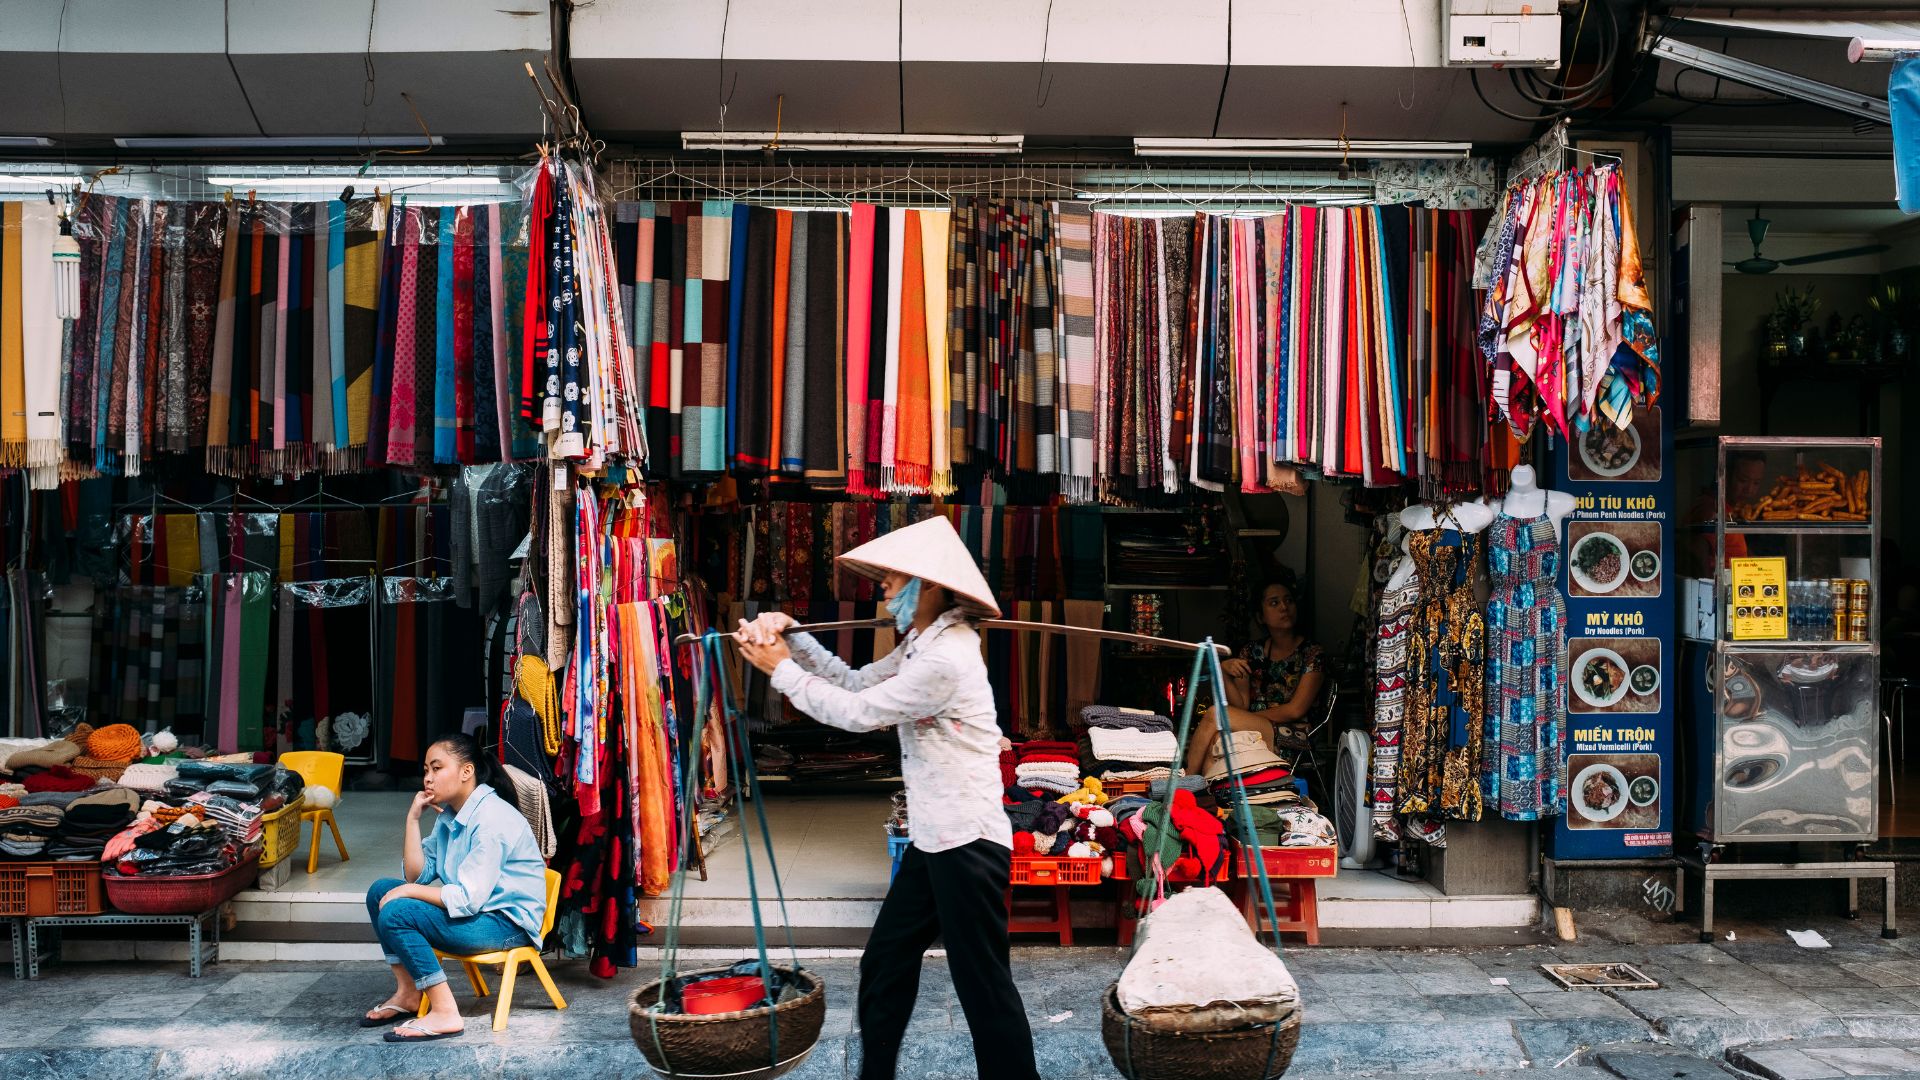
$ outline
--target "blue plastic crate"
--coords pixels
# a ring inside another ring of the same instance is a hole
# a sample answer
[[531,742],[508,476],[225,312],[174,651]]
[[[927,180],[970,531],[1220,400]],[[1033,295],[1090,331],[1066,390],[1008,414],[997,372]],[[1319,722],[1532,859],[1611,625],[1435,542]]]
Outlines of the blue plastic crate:
[[891,860],[890,881],[897,875],[906,851],[910,843],[910,837],[894,836],[888,836],[888,849]]

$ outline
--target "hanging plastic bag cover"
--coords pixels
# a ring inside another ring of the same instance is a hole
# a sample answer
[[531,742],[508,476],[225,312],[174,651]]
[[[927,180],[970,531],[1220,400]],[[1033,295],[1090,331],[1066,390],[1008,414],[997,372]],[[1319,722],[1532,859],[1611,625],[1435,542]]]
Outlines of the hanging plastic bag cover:
[[1900,209],[1907,214],[1920,214],[1920,59],[1902,59],[1893,65],[1888,92],[1893,136],[1896,197]]

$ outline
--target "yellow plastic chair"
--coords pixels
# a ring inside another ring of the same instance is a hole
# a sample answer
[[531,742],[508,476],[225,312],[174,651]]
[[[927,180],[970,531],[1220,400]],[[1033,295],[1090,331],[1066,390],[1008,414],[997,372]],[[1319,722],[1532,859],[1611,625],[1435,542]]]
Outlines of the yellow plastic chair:
[[[307,785],[322,787],[334,792],[336,807],[342,795],[343,754],[318,751],[293,751],[282,754],[279,759],[282,766],[301,775]],[[304,810],[301,815],[302,821],[312,823],[312,832],[307,869],[309,875],[316,871],[318,863],[318,847],[323,822],[331,831],[342,862],[350,860],[331,806]]]
[[[529,963],[557,1010],[567,1009],[567,1003],[557,988],[542,960],[540,944],[465,956],[454,956],[435,951],[436,958],[460,961],[477,996],[484,998],[490,993],[479,965],[502,965],[498,998],[491,1030],[500,1031],[507,1027],[518,970],[522,962]],[[549,868],[546,873],[546,906],[540,931],[541,943],[553,929],[562,875]],[[428,999],[423,994],[417,1015],[424,1017],[429,1011]]]

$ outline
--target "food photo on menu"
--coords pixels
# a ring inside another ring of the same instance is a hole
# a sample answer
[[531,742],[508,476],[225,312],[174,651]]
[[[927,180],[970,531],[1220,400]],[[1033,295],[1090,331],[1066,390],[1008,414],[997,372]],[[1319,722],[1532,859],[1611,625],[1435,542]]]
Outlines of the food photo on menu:
[[1658,597],[1661,593],[1662,527],[1657,521],[1573,521],[1568,525],[1569,596],[1617,599],[1638,599]]
[[1658,830],[1661,822],[1661,797],[1660,755],[1648,753],[1620,753],[1616,754],[1573,754],[1568,756],[1568,773],[1572,778],[1568,801],[1568,828],[1576,829]]
[[1623,429],[1603,420],[1597,421],[1586,431],[1575,437],[1573,449],[1568,461],[1568,477],[1574,481],[1651,482],[1661,479],[1661,410],[1658,406],[1635,411],[1633,421]]
[[1661,699],[1660,642],[1652,638],[1574,638],[1569,641],[1569,711],[1573,713],[1613,714],[1659,712]]

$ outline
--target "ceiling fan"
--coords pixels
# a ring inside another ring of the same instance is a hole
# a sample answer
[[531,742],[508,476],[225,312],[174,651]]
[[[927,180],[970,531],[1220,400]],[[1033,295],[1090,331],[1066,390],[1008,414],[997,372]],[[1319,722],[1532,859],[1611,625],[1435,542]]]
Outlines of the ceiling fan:
[[1889,244],[1875,244],[1848,248],[1778,260],[1764,257],[1761,253],[1761,248],[1771,224],[1769,220],[1761,217],[1757,207],[1753,217],[1747,223],[1749,235],[1754,247],[1753,255],[1746,259],[1725,264],[1744,274],[1762,275],[1770,273],[1783,266],[1795,266],[1881,253],[1890,250]]

